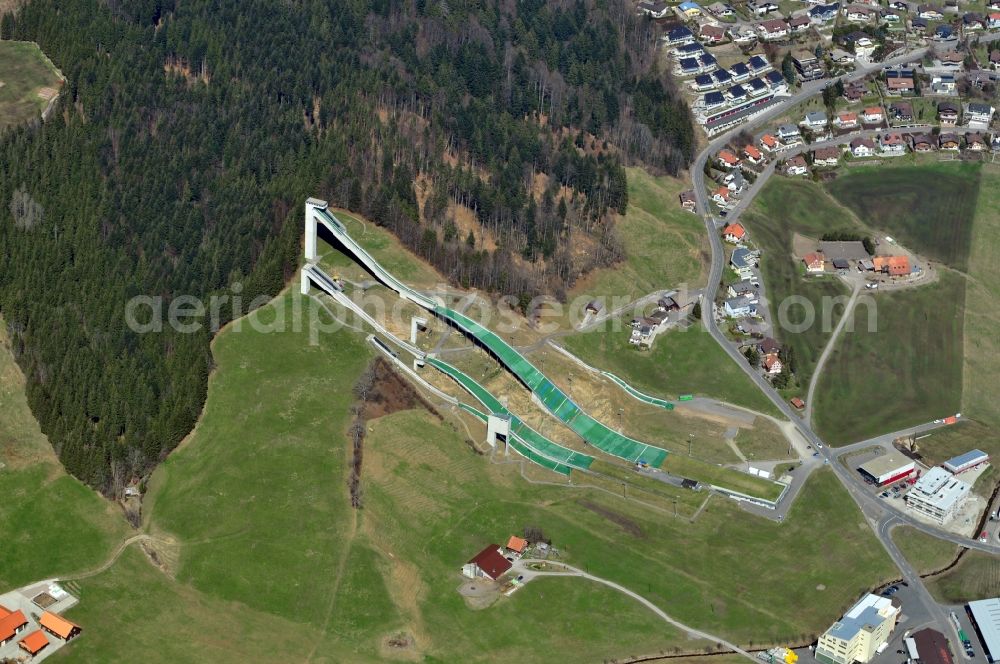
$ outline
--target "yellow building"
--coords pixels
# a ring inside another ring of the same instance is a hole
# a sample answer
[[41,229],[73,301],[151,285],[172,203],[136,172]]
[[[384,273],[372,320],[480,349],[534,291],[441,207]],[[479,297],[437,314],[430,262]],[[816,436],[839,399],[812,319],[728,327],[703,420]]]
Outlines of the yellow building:
[[882,646],[887,643],[894,627],[900,610],[890,598],[868,594],[860,600],[837,622],[832,625],[819,639],[815,654],[817,659],[825,664],[851,664],[855,662],[867,663],[874,657]]

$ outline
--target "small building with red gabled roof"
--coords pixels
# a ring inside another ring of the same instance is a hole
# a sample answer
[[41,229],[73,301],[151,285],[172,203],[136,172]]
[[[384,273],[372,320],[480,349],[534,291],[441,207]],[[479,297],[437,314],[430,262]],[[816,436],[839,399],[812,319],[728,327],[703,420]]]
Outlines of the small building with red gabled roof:
[[490,544],[464,565],[461,573],[470,578],[488,578],[495,580],[511,569],[512,564],[503,554],[500,546],[496,544]]
[[79,626],[59,615],[46,610],[39,619],[39,624],[44,631],[65,641],[69,641],[76,636],[82,631]]
[[32,632],[22,639],[19,643],[19,647],[33,657],[43,650],[49,645],[49,640],[41,629]]
[[525,539],[512,534],[508,541],[506,548],[511,551],[519,555],[523,554],[528,549],[528,543]]

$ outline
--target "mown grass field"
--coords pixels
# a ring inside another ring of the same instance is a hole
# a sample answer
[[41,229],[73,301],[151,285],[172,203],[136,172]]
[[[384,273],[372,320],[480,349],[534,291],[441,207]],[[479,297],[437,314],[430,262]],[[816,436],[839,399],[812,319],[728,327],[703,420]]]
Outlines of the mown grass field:
[[820,378],[816,399],[814,420],[818,433],[832,445],[846,444],[955,413],[961,408],[963,352],[962,348],[965,284],[961,276],[943,270],[937,283],[909,290],[882,293],[877,298],[877,324],[871,332],[865,316],[856,317],[854,332],[844,331]]
[[0,492],[5,498],[0,505],[0,593],[52,576],[77,572],[98,566],[125,536],[128,529],[121,512],[90,489],[65,473],[28,407],[24,392],[24,378],[10,353],[5,325],[0,318]]
[[926,534],[910,526],[900,526],[892,530],[892,539],[909,562],[919,574],[925,574],[942,569],[952,563],[958,554],[959,548],[955,545]]
[[625,249],[625,261],[615,266],[598,270],[580,280],[571,290],[570,297],[619,296],[634,299],[658,289],[669,290],[688,283],[693,289],[704,280],[710,258],[704,225],[700,217],[680,208],[678,195],[688,185],[682,180],[664,177],[653,177],[640,168],[629,168],[627,172],[629,204],[625,215],[617,220],[616,229]]
[[[152,534],[175,536],[181,553],[175,579],[153,568],[137,550],[130,550],[104,574],[78,582],[82,602],[69,616],[85,625],[86,634],[67,651],[70,661],[175,661],[192,652],[222,662],[283,658],[324,662],[423,658],[433,661],[548,661],[553,653],[578,653],[581,662],[634,655],[701,651],[708,644],[688,640],[628,597],[577,579],[543,579],[483,610],[471,611],[457,593],[460,565],[483,546],[533,525],[542,528],[567,561],[636,590],[681,620],[739,641],[782,643],[821,631],[865,589],[891,576],[892,566],[831,472],[821,470],[811,479],[783,524],[748,517],[732,502],[715,499],[694,523],[642,507],[610,491],[530,484],[521,477],[518,463],[495,464],[472,452],[465,439],[482,435],[420,410],[403,411],[368,422],[363,475],[363,510],[348,508],[345,432],[350,386],[368,358],[360,337],[339,331],[310,348],[307,331],[262,334],[245,325],[242,332],[224,331],[213,346],[219,368],[211,380],[207,409],[194,436],[156,473],[148,502]],[[415,644],[403,654],[387,650],[386,637],[406,633]],[[836,572],[848,565],[865,571],[848,577]]]
[[32,42],[0,41],[0,130],[40,117],[51,95],[57,91],[60,85],[60,75],[38,46]]
[[958,604],[970,601],[995,597],[1000,594],[1000,558],[989,554],[970,550],[954,568],[943,574],[928,579],[927,587],[940,601],[951,604]]
[[[810,181],[774,178],[763,189],[743,218],[751,238],[763,251],[761,265],[766,293],[776,322],[779,339],[794,349],[797,379],[802,387],[807,387],[817,361],[843,311],[850,292],[836,277],[805,275],[800,262],[793,258],[793,236],[797,233],[818,239],[825,233],[839,231],[864,232],[855,219],[824,192],[821,186]],[[813,315],[814,323],[800,331],[780,326],[779,308],[782,302],[796,302],[791,297],[809,304],[788,304],[786,320],[793,325],[805,325]]]
[[922,255],[964,271],[967,267],[971,243],[973,222],[980,186],[980,164],[952,163],[931,163],[915,166],[854,168],[832,181],[827,187],[834,197],[856,213],[862,221],[872,227],[889,233],[906,247]]
[[609,322],[593,330],[568,336],[562,340],[566,348],[592,366],[613,373],[640,390],[652,395],[670,399],[688,393],[712,397],[761,412],[777,415],[777,410],[733,361],[723,351],[701,326],[699,322],[686,330],[677,329],[659,335],[650,351],[642,351],[628,343],[629,331],[624,324],[613,325]]
[[996,376],[1000,374],[1000,273],[1000,166],[989,164],[982,166],[982,179],[972,232],[971,251],[969,255],[964,334],[963,413],[990,425],[995,430],[990,440],[997,440],[995,432],[1000,426],[1000,401],[996,397]]

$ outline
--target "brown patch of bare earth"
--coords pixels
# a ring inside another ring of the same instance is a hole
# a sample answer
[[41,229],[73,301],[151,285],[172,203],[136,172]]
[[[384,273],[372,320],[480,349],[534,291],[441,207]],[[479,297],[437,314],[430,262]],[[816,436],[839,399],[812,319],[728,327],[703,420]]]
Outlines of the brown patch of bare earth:
[[587,509],[599,515],[617,525],[624,532],[636,538],[641,539],[646,537],[640,525],[625,516],[615,511],[594,503],[587,500],[578,500],[578,504]]

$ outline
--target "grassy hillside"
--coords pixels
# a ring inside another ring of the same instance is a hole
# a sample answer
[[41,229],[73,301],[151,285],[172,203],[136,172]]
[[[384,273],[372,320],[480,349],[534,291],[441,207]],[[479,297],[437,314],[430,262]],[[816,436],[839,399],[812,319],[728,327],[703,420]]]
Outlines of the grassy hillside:
[[833,445],[844,444],[931,420],[960,411],[962,395],[962,347],[965,285],[963,277],[943,271],[937,283],[910,290],[879,294],[877,300],[877,326],[870,332],[866,316],[858,316],[853,333],[845,330],[820,379],[816,400],[815,424],[818,432]]
[[10,352],[5,324],[0,319],[0,494],[6,497],[0,504],[0,537],[4,543],[0,548],[0,593],[44,578],[76,572],[99,566],[129,530],[120,511],[77,480],[66,475],[28,408],[24,393],[24,379]]
[[35,119],[40,119],[41,114],[48,102],[57,92],[60,86],[60,76],[58,72],[36,44],[29,42],[0,41],[0,130],[8,127]]
[[[219,369],[211,382],[208,406],[195,435],[157,472],[148,504],[152,534],[175,536],[179,552],[175,581],[130,550],[105,574],[79,582],[83,603],[72,613],[89,631],[69,653],[81,661],[172,661],[187,647],[220,662],[277,657],[321,661],[372,661],[421,655],[437,661],[494,661],[499,656],[527,662],[547,661],[551,652],[586,652],[585,661],[672,651],[674,647],[700,651],[705,644],[688,640],[629,598],[578,579],[544,579],[486,609],[471,611],[457,593],[459,565],[484,545],[534,524],[543,529],[569,562],[634,589],[680,619],[744,642],[783,641],[820,631],[864,589],[891,575],[891,565],[831,472],[820,472],[812,478],[784,524],[748,518],[734,503],[715,499],[694,523],[647,510],[610,492],[527,483],[516,464],[494,464],[472,452],[465,439],[482,435],[412,409],[369,421],[363,472],[363,510],[347,508],[344,431],[349,388],[368,355],[359,338],[342,332],[322,338],[319,347],[308,347],[308,331],[261,334],[244,325],[242,332],[224,331],[214,346]],[[403,653],[387,651],[386,638],[405,633],[414,645]],[[866,572],[848,578],[831,572],[849,563]],[[832,531],[842,534],[834,542],[823,536]],[[127,620],[129,639],[119,638]]]
[[[779,304],[793,297],[805,299],[816,316],[814,324],[801,332],[778,328],[777,333],[781,340],[794,348],[797,377],[801,385],[807,386],[818,359],[843,311],[844,305],[835,302],[832,298],[849,296],[848,289],[835,277],[806,276],[800,262],[793,258],[793,237],[796,232],[817,239],[827,232],[844,231],[860,231],[858,223],[828,196],[819,185],[809,181],[774,178],[768,183],[743,218],[751,238],[763,251],[761,262],[765,288],[776,322]],[[794,304],[787,309],[787,322],[795,324],[806,321],[807,313],[802,305]],[[825,325],[823,311],[828,311]]]
[[620,296],[633,299],[658,289],[673,289],[682,284],[690,284],[693,289],[703,280],[709,260],[708,248],[704,225],[699,216],[683,210],[679,204],[678,195],[686,186],[685,180],[651,176],[640,168],[629,168],[627,172],[629,204],[625,215],[617,220],[616,230],[623,244],[626,256],[624,262],[611,268],[597,270],[579,281],[571,290],[571,296]]
[[886,167],[882,166],[854,168],[832,181],[827,187],[833,196],[850,208],[868,225],[889,233],[904,245],[920,254],[962,270],[967,269],[973,221],[980,184],[978,163],[929,163],[916,166]]
[[963,374],[963,413],[978,419],[1000,429],[1000,401],[996,399],[995,377],[1000,374],[1000,335],[996,332],[1000,320],[1000,165],[983,165],[981,175],[982,179],[972,232],[971,252],[969,258],[965,318],[965,362]]
[[934,577],[927,584],[929,589],[940,601],[950,604],[959,604],[974,600],[996,597],[1000,592],[1000,560],[996,556],[976,551],[968,551],[955,567],[942,575]]
[[777,414],[777,410],[699,324],[685,330],[674,330],[658,336],[651,351],[641,351],[628,342],[629,330],[622,325],[615,326],[609,323],[590,331],[566,337],[562,340],[566,348],[594,367],[610,371],[641,390],[653,395],[674,398],[680,394],[691,393],[708,396],[766,413]]
[[959,549],[956,545],[926,534],[910,526],[900,526],[892,530],[892,538],[900,550],[909,562],[920,575],[940,570],[953,562],[958,554]]

